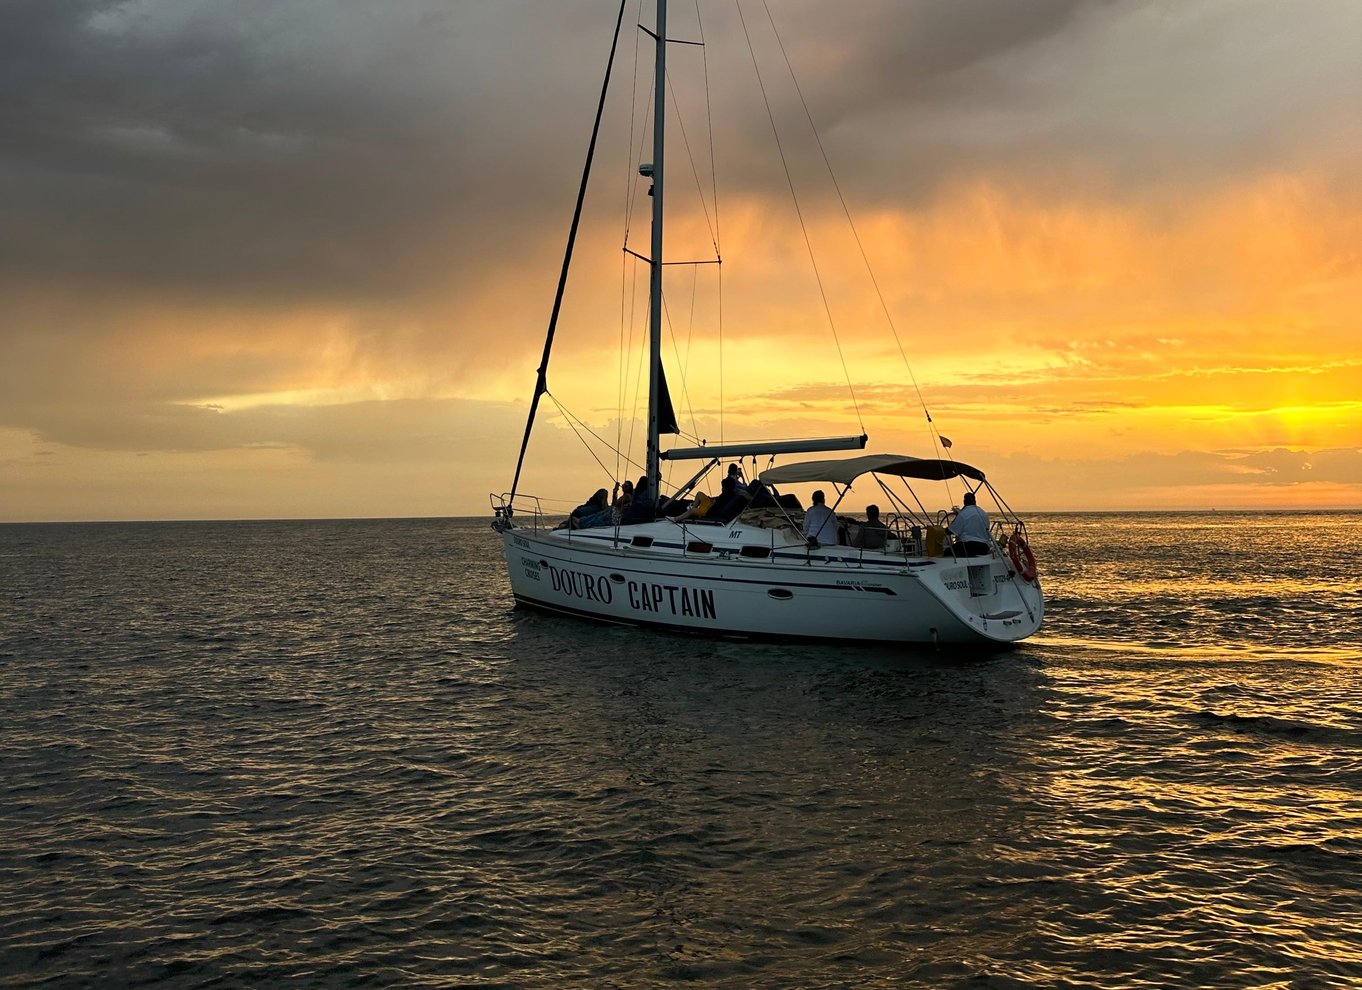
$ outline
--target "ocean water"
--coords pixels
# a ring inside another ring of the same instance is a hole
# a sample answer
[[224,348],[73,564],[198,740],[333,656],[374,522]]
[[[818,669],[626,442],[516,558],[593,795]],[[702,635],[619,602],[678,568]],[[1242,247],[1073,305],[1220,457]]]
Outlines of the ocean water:
[[614,628],[514,611],[488,520],[39,525],[0,528],[0,987],[1101,987],[1355,988],[1362,980],[1362,514],[1042,515],[1030,525],[1050,608],[1043,633],[1015,650],[994,654],[714,641]]

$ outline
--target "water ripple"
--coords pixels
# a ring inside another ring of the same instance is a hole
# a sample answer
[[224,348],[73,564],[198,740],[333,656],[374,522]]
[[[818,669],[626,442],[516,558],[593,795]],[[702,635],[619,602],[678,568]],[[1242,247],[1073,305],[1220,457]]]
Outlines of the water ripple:
[[[882,648],[835,650],[654,636],[514,612],[486,524],[440,521],[0,527],[0,666],[0,986],[333,987],[797,986],[802,987],[1352,987],[1361,984],[1362,707],[1356,695],[1359,585],[1333,548],[1357,543],[1362,516],[1309,517],[1287,553],[1273,516],[1049,517],[1033,528],[1051,604],[1044,635],[1012,653],[974,657]],[[1217,574],[1228,553],[1253,565],[1242,575]]]

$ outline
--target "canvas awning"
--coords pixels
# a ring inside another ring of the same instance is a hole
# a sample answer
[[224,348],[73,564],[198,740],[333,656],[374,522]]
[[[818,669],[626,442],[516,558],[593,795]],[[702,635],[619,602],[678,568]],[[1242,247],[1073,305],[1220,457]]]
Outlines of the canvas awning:
[[763,441],[704,446],[692,448],[674,448],[660,453],[663,460],[674,460],[758,456],[788,453],[807,453],[837,450],[864,449],[868,439],[866,434],[857,436],[818,438],[795,440]]
[[763,471],[759,476],[763,483],[789,483],[824,482],[846,485],[865,473],[882,473],[916,479],[942,481],[956,477],[966,477],[982,482],[985,478],[984,472],[972,466],[953,460],[919,458],[901,455],[881,454],[834,460],[809,461],[784,465]]

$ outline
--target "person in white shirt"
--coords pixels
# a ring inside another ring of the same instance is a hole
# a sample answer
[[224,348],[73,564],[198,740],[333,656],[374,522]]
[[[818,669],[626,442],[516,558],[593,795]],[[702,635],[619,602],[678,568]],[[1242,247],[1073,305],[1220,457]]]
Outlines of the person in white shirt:
[[835,513],[825,505],[825,496],[823,491],[819,490],[812,493],[812,504],[805,514],[804,530],[805,536],[820,545],[837,545],[838,522]]
[[987,514],[977,506],[974,492],[966,492],[963,497],[963,506],[954,519],[947,528],[956,541],[956,556],[972,557],[989,555],[992,551],[990,532],[990,524]]

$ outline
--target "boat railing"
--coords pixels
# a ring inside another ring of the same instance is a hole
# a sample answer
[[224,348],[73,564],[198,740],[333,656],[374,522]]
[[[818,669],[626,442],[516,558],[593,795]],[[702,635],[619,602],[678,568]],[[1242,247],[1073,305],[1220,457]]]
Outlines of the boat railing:
[[550,528],[539,497],[517,493],[512,497],[511,493],[490,493],[489,500],[495,516],[492,526],[499,531],[514,528],[528,528],[535,532]]
[[886,520],[889,531],[886,549],[901,553],[905,556],[925,556],[924,528],[915,518],[898,513],[891,513]]
[[[925,523],[915,517],[896,514],[889,518],[890,537],[885,552],[895,556],[901,555],[907,558],[917,558],[952,555],[952,544],[947,531],[938,548],[932,546],[931,529],[946,529],[939,524]],[[994,519],[990,525],[990,536],[994,555],[1002,557],[1008,554],[1009,540],[1013,533],[1025,534],[1025,524],[1019,519],[1010,516],[1005,519]]]

